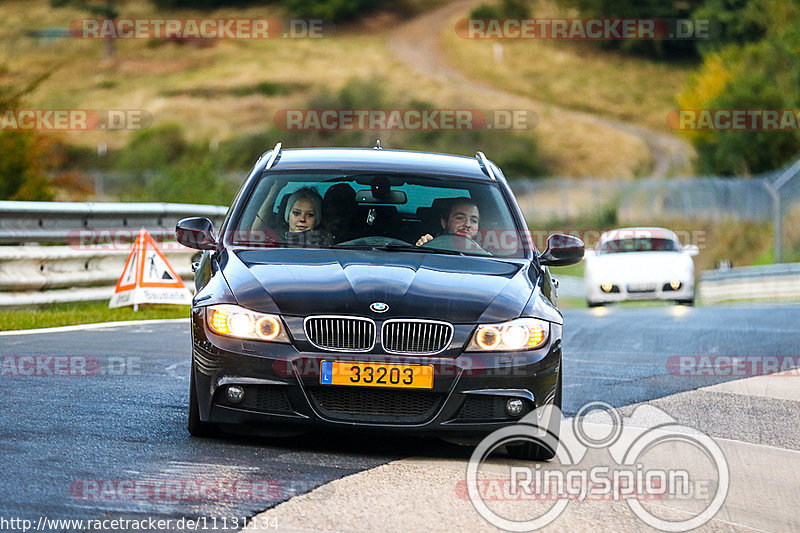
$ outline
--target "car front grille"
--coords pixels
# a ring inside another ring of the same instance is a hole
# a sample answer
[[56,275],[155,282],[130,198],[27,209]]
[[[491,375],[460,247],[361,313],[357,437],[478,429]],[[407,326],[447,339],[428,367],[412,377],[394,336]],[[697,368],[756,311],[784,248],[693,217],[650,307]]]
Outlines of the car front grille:
[[433,417],[441,404],[443,396],[440,392],[423,391],[385,390],[354,387],[343,387],[329,386],[327,387],[316,387],[309,389],[310,396],[315,406],[323,416],[334,420],[373,423],[422,423]]
[[374,345],[376,328],[374,323],[371,319],[365,318],[338,316],[315,316],[307,318],[304,322],[305,333],[310,342],[316,347],[321,349],[358,352],[371,350]]
[[389,353],[427,355],[439,353],[447,348],[453,338],[453,327],[450,323],[424,320],[415,320],[395,319],[384,322],[382,329],[382,341],[384,349]]
[[656,291],[656,284],[643,283],[641,284],[629,284],[626,288],[629,293],[648,293]]

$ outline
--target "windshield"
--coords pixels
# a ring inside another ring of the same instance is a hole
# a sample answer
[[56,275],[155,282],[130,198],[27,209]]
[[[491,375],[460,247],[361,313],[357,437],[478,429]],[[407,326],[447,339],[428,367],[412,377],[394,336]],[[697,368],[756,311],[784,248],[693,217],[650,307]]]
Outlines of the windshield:
[[661,251],[668,252],[674,252],[679,250],[677,243],[670,239],[658,238],[631,238],[627,239],[621,239],[605,241],[602,245],[600,251],[602,253],[639,252]]
[[270,172],[263,175],[252,189],[233,226],[231,240],[235,245],[354,248],[511,257],[524,257],[524,250],[519,231],[497,184],[447,178],[366,173],[288,173]]

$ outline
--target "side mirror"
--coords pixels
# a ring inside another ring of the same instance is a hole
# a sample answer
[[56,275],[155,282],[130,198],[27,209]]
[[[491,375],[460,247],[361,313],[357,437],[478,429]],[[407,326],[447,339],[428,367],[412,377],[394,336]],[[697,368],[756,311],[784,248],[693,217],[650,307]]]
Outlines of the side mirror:
[[698,245],[690,244],[683,247],[683,251],[687,253],[691,256],[697,256],[699,253],[699,249]]
[[180,220],[176,226],[176,238],[179,243],[190,248],[201,250],[216,250],[217,242],[213,234],[213,223],[208,218],[202,217],[192,217]]
[[575,264],[581,261],[584,255],[584,244],[582,240],[573,236],[560,234],[550,235],[547,241],[547,245],[545,251],[540,254],[539,259],[540,264],[546,266],[567,266]]

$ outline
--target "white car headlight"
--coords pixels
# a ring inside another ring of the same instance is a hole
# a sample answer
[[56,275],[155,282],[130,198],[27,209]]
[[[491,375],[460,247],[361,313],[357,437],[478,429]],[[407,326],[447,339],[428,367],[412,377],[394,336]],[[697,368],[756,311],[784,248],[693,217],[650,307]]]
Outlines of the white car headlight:
[[541,347],[546,343],[549,335],[549,322],[533,318],[521,318],[498,324],[491,324],[479,325],[465,351],[508,351],[533,350]]
[[260,313],[238,306],[230,304],[210,305],[206,309],[206,317],[209,328],[215,333],[225,336],[256,340],[286,343],[290,342],[284,326],[279,316]]

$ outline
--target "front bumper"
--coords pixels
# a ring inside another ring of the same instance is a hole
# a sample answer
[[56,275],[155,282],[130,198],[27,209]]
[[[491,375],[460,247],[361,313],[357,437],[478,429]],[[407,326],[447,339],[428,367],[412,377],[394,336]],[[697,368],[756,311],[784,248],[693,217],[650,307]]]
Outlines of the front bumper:
[[[244,341],[220,336],[208,331],[204,323],[204,309],[193,309],[193,365],[200,419],[250,433],[268,433],[290,429],[331,428],[375,428],[436,435],[481,435],[511,424],[538,407],[553,402],[561,363],[561,325],[552,324],[547,344],[538,350],[527,352],[462,354],[454,357],[440,354],[435,357],[398,356],[381,353],[378,346],[370,353],[345,353],[329,351],[300,351],[291,344]],[[429,390],[320,385],[320,363],[324,360],[432,365],[434,369],[433,388]],[[245,400],[236,405],[228,401],[225,393],[229,385],[240,385],[245,391]],[[522,399],[525,407],[520,416],[512,417],[505,412],[505,402],[512,397]],[[466,343],[473,326],[457,326],[453,344]]]
[[625,301],[658,300],[668,301],[685,300],[694,300],[694,279],[681,280],[680,287],[674,291],[669,285],[669,281],[662,280],[644,283],[633,284],[623,281],[610,282],[611,291],[607,292],[602,289],[600,283],[588,282],[586,286],[587,301],[591,303],[611,303]]

